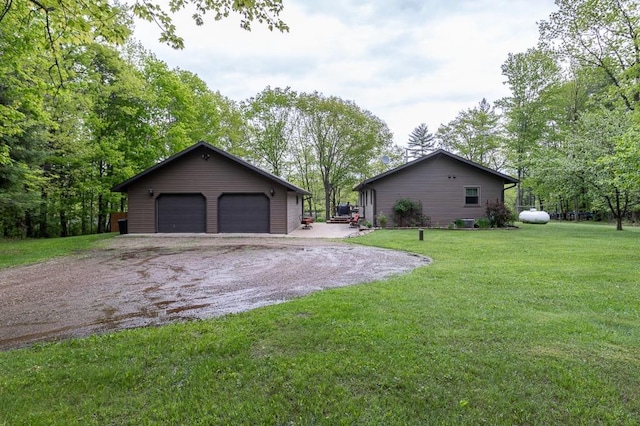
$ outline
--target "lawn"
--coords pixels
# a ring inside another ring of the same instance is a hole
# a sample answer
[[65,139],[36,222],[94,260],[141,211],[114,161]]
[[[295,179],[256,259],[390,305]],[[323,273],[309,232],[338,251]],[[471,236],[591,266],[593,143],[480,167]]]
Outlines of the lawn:
[[320,292],[294,301],[217,319],[127,331],[0,353],[0,424],[367,424],[639,424],[640,408],[640,228],[618,232],[612,227],[583,224],[551,223],[507,231],[466,231],[424,230],[424,241],[419,241],[417,231],[378,231],[351,242],[404,250],[431,256],[433,264],[385,281]]
[[72,254],[78,252],[85,251],[96,246],[99,241],[118,235],[114,233],[108,233],[106,234],[100,234],[62,238],[16,240],[0,239],[0,268],[4,268],[12,266],[37,263],[52,258]]

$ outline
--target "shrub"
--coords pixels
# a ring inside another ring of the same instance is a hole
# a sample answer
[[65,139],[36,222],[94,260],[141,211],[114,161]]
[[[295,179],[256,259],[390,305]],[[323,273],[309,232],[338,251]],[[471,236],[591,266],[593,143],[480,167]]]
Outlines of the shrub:
[[491,223],[489,219],[487,218],[478,218],[476,221],[477,224],[479,228],[484,229],[489,228],[491,227]]
[[399,226],[405,226],[409,225],[414,226],[422,222],[422,206],[421,202],[409,199],[401,199],[396,201],[395,205],[393,207],[395,223]]
[[388,220],[388,217],[382,212],[380,212],[377,217],[378,224],[383,228],[385,228],[387,224]]
[[420,221],[419,226],[428,227],[432,226],[431,225],[431,220],[430,216],[426,215],[421,215],[420,217]]
[[506,205],[502,202],[497,200],[495,202],[491,202],[487,201],[486,208],[486,214],[491,226],[497,228],[506,227],[508,223],[512,222],[513,214]]

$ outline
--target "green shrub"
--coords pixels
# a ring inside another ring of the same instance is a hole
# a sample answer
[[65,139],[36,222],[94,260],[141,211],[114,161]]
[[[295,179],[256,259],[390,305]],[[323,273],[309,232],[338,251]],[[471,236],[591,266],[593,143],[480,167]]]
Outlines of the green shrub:
[[491,227],[491,223],[489,219],[487,218],[478,218],[476,221],[478,227],[484,229],[489,228]]
[[377,217],[377,221],[380,226],[380,227],[385,228],[388,222],[388,217],[382,212],[380,212]]
[[394,215],[394,219],[397,226],[415,226],[422,222],[422,202],[404,198],[396,201],[395,205],[393,207]]

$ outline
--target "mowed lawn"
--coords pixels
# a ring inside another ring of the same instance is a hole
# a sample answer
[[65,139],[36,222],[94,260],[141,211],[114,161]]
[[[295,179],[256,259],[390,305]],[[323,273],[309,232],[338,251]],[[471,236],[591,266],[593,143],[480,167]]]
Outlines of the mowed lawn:
[[294,301],[217,319],[127,331],[0,353],[0,424],[357,424],[638,424],[640,420],[640,228],[618,232],[610,225],[552,223],[545,225],[522,225],[521,229],[465,231],[425,230],[423,242],[418,240],[418,231],[378,231],[350,242],[409,251],[433,257],[433,264],[389,280],[321,292]]

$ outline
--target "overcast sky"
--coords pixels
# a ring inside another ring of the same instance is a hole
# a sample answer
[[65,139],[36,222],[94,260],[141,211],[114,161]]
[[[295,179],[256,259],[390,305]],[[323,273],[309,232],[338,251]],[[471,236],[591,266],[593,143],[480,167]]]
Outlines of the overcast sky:
[[157,43],[158,29],[150,24],[138,22],[135,37],[172,68],[178,67],[198,74],[211,89],[237,101],[248,99],[268,87],[288,87],[301,92],[319,92],[354,102],[386,122],[393,133],[395,142],[404,146],[412,129],[424,122],[434,134],[439,126],[454,119],[460,111],[474,107],[484,98],[491,103],[508,94],[500,68],[509,53],[520,53],[536,45],[538,37],[537,21],[545,20],[556,9],[553,0],[284,0],[283,20],[290,26],[290,33],[270,32],[256,22],[251,33],[239,28],[239,19],[234,16],[218,22],[210,21],[198,28],[186,12],[175,16],[178,32],[185,40],[185,50],[177,51]]

